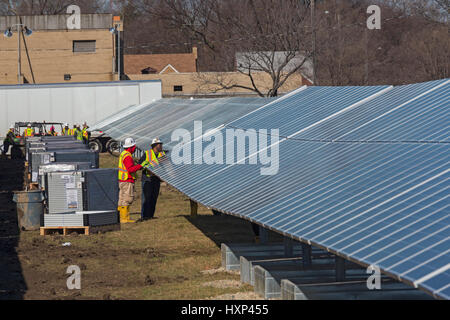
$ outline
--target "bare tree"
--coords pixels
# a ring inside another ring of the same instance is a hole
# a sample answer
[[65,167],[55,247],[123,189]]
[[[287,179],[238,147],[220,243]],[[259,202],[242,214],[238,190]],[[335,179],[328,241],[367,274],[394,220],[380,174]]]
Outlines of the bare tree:
[[93,13],[100,12],[105,6],[106,0],[13,0],[0,0],[0,11],[2,14],[13,15],[47,15],[62,14],[66,13],[66,10],[69,5],[79,5],[83,13]]
[[318,75],[322,85],[353,85],[400,84],[418,82],[448,77],[449,60],[448,47],[449,49],[448,23],[441,16],[443,6],[447,1],[432,1],[426,0],[397,1],[381,0],[376,2],[382,9],[382,25],[381,30],[367,30],[366,25],[366,9],[373,1],[361,1],[353,3],[340,0],[323,1],[319,6],[317,11],[318,21]]
[[[223,89],[242,88],[255,92],[259,95],[276,96],[280,87],[294,74],[298,72],[309,58],[311,54],[309,49],[310,27],[307,22],[309,15],[308,6],[296,0],[231,0],[227,1],[213,0],[193,0],[187,1],[161,0],[158,6],[147,3],[146,11],[166,22],[167,27],[177,29],[195,41],[199,41],[214,55],[215,65],[221,67],[220,71],[236,71],[247,76],[250,81],[250,86],[229,82],[232,80],[223,81],[224,77],[218,75],[216,84]],[[256,74],[261,72],[269,74],[272,81],[271,87],[264,92],[258,85],[254,78]],[[239,65],[236,64],[236,53],[239,57]]]
[[[305,73],[309,68],[311,52],[310,0],[111,0],[0,0],[0,14],[15,15],[64,13],[68,4],[80,4],[83,13],[106,12],[114,11],[124,17],[125,53],[165,53],[190,52],[193,45],[198,47],[198,71],[215,71],[214,79],[206,74],[201,80],[213,90],[229,90],[242,87],[259,95],[277,95],[280,87],[300,72]],[[449,60],[448,13],[450,0],[316,0],[316,43],[317,77],[322,85],[366,85],[411,83],[449,77]],[[367,6],[378,3],[382,10],[382,30],[366,30]],[[237,72],[249,81],[237,82],[230,76],[229,71]],[[269,86],[261,85],[260,74],[271,80]]]

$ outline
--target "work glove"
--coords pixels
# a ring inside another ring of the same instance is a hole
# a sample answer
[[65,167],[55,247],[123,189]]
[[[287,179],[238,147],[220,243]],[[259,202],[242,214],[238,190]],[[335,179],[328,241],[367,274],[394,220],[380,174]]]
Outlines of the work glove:
[[146,160],[142,162],[141,165],[141,166],[145,168],[149,168],[150,164],[150,162]]

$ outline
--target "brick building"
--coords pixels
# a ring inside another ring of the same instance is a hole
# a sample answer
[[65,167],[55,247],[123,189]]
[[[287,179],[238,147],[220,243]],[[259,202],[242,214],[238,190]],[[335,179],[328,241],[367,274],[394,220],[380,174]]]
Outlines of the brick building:
[[[150,54],[128,55],[124,55],[124,68],[126,77],[131,80],[161,80],[162,84],[162,93],[164,97],[187,96],[204,96],[213,95],[218,96],[241,95],[255,95],[256,93],[242,87],[252,87],[251,80],[247,75],[237,71],[233,72],[198,72],[197,63],[197,48],[193,46],[192,53],[174,54]],[[296,73],[289,78],[284,85],[280,88],[279,93],[285,93],[295,89],[303,85],[311,85],[311,82],[301,73]],[[272,80],[269,74],[262,72],[253,72],[254,80],[257,86],[263,93],[267,93],[271,86]],[[234,88],[226,89],[222,89],[218,82],[230,84],[235,84]]]
[[[114,37],[109,30],[113,24],[113,18],[111,14],[87,14],[81,16],[81,29],[69,30],[67,26],[68,15],[22,16],[22,23],[33,31],[32,35],[21,38],[21,59],[22,83],[33,83],[33,74],[35,83],[89,82],[106,81],[116,80],[115,71]],[[15,25],[19,23],[19,18],[15,16],[0,16],[0,30],[11,28],[12,37],[0,37],[0,84],[18,84],[18,33]]]
[[140,74],[158,74],[181,73],[188,73],[197,72],[197,47],[192,47],[192,53],[162,54],[146,54],[124,55],[124,66],[125,74],[135,75]]

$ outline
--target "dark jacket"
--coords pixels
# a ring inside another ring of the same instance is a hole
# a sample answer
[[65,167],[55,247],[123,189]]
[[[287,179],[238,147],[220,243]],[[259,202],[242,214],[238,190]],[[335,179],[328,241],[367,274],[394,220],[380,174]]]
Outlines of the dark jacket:
[[13,131],[10,130],[7,134],[6,139],[5,137],[4,141],[8,141],[10,144],[14,144],[14,141],[16,137]]

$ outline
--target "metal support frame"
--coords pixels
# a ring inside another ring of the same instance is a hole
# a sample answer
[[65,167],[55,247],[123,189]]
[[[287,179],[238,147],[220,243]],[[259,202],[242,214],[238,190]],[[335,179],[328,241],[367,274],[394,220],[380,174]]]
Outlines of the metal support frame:
[[190,200],[191,217],[197,216],[198,214],[198,206],[197,202],[196,202],[192,200]]
[[259,230],[260,242],[261,244],[266,243],[268,243],[269,238],[268,234],[268,230],[265,228],[261,226],[259,226]]
[[286,257],[293,257],[293,240],[289,238],[285,237],[284,237],[283,241],[284,245],[284,252]]
[[337,256],[335,256],[336,272],[336,281],[338,282],[345,281],[345,276],[346,270],[345,263],[345,259],[341,257]]
[[311,245],[304,243],[302,243],[302,262],[304,267],[308,267],[312,265],[312,249]]

